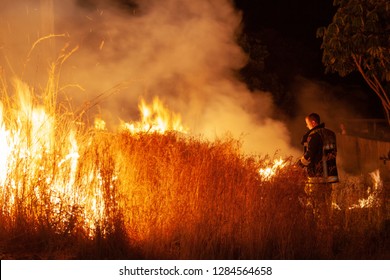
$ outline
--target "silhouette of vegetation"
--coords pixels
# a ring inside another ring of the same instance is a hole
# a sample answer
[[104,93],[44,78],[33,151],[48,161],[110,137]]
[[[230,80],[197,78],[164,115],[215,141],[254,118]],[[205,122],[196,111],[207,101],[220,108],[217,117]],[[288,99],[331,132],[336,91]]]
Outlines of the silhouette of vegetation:
[[327,72],[336,72],[341,76],[345,76],[357,70],[368,85],[375,93],[381,102],[390,125],[390,98],[389,94],[390,68],[390,8],[387,0],[338,0],[333,2],[338,8],[331,23],[326,27],[319,28],[317,32],[317,36],[323,39],[321,47],[323,50],[322,60]]

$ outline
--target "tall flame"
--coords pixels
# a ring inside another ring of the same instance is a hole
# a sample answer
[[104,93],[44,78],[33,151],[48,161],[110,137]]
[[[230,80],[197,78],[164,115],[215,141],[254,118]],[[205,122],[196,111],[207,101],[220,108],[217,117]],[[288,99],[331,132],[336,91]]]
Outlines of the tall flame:
[[[28,207],[32,205],[47,215],[47,219],[57,231],[66,230],[69,221],[74,218],[74,211],[83,217],[78,222],[89,236],[93,236],[99,226],[104,224],[107,214],[104,196],[114,188],[116,178],[115,169],[108,179],[95,159],[90,162],[81,159],[91,140],[87,140],[82,146],[79,142],[81,136],[72,120],[65,123],[59,120],[54,108],[46,108],[27,85],[16,79],[15,84],[16,102],[12,100],[0,101],[0,196],[2,200],[2,212],[12,217],[16,216],[20,207]],[[123,127],[133,133],[142,132],[164,133],[170,131],[187,132],[181,123],[180,115],[170,112],[159,99],[155,98],[150,106],[142,99],[139,105],[142,120],[131,123],[125,123]],[[105,129],[105,121],[98,118],[95,122],[95,130]]]
[[189,130],[182,125],[181,116],[168,110],[159,98],[155,97],[153,100],[152,104],[147,104],[145,100],[142,98],[139,104],[139,108],[141,116],[141,120],[137,122],[123,123],[122,127],[132,133],[147,132],[152,133],[156,132],[157,133],[163,134],[168,131],[173,131],[185,133]]
[[97,179],[100,171],[98,166],[91,168],[89,177],[84,179],[86,184],[91,183],[95,184],[95,192],[90,192],[76,183],[79,166],[79,145],[77,141],[77,133],[70,123],[66,126],[59,125],[54,115],[47,113],[44,106],[33,100],[35,96],[29,87],[21,81],[15,80],[16,101],[8,100],[6,107],[3,99],[0,103],[0,193],[2,200],[2,214],[6,213],[11,216],[16,216],[19,208],[28,205],[37,205],[45,213],[49,213],[47,219],[52,221],[57,230],[63,230],[71,214],[72,209],[81,209],[85,218],[83,222],[85,230],[91,236],[102,216],[100,212],[105,210],[101,202],[101,182]]

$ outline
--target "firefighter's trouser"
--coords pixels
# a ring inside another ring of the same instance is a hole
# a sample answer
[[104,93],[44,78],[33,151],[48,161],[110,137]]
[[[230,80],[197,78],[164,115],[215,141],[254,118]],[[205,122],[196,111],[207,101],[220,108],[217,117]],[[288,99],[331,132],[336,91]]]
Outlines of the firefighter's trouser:
[[306,211],[306,217],[310,223],[314,226],[315,240],[316,244],[315,244],[319,257],[319,258],[332,258],[333,237],[332,210],[332,184],[328,183],[314,184],[309,184],[309,183],[305,185],[305,192],[307,196]]

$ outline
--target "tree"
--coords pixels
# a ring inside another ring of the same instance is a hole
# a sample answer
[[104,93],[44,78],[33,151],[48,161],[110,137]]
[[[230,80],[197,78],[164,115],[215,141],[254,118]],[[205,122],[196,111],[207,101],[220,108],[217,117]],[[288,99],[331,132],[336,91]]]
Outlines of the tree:
[[262,77],[265,71],[265,61],[269,54],[266,46],[262,42],[259,35],[255,33],[243,33],[238,39],[239,44],[248,57],[247,64],[239,71],[242,77],[250,90],[260,89],[264,90],[264,86],[263,82]]
[[[285,81],[283,81],[283,76],[280,69],[275,69],[275,67],[270,65],[269,61],[272,60],[269,48],[272,44],[264,42],[264,32],[260,32],[244,32],[239,38],[238,42],[239,44],[247,55],[247,62],[245,66],[239,70],[239,75],[243,82],[247,85],[248,89],[254,92],[258,91],[264,91],[272,93],[273,100],[278,107],[288,114],[293,114],[293,105],[292,107],[293,97],[290,92],[286,90]],[[284,51],[287,49],[281,47]],[[290,67],[292,67],[292,63],[290,63]],[[273,38],[274,42],[277,39]],[[281,68],[285,69],[286,67]]]
[[358,71],[372,90],[373,90],[380,99],[390,125],[390,90],[389,86],[390,76],[390,4],[388,0],[334,0],[334,6],[338,7],[331,23],[326,27],[322,27],[317,30],[317,37],[323,38],[321,49],[323,49],[322,61],[325,66],[325,72],[330,72],[337,73],[343,77],[354,71]]

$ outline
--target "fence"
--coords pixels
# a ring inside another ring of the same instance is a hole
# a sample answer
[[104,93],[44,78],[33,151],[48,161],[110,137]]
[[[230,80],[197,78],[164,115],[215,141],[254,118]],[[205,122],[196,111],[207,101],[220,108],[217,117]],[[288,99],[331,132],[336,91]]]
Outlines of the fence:
[[383,182],[383,197],[384,201],[383,208],[385,219],[390,220],[390,142],[367,139],[359,137],[339,134],[337,135],[338,157],[338,165],[339,169],[350,174],[359,175],[365,175],[376,170],[380,170],[380,176]]
[[338,158],[338,166],[344,171],[351,174],[362,174],[371,172],[379,169],[381,176],[384,181],[390,181],[390,142],[367,139],[348,135],[337,134]]
[[339,119],[340,124],[340,128],[346,131],[348,135],[352,135],[363,138],[377,140],[375,139],[380,139],[386,141],[390,141],[390,129],[389,122],[385,119]]

